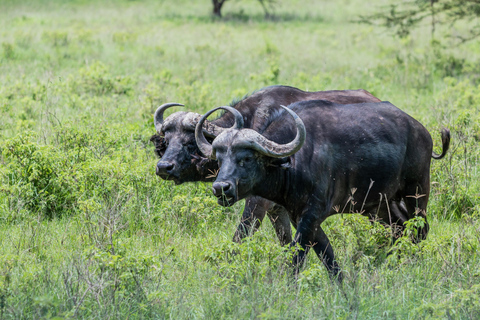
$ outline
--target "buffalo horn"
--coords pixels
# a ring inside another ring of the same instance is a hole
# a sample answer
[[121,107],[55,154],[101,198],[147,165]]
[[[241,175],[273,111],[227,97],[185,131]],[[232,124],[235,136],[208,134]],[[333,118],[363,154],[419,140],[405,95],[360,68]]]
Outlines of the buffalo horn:
[[[203,125],[209,115],[210,116],[213,112],[222,109],[232,112],[235,117],[235,124],[230,129],[239,129],[243,128],[244,124],[243,117],[239,111],[229,106],[225,106],[221,107],[218,107],[211,110],[204,114],[197,124],[195,130],[195,136],[199,149],[205,156],[215,160],[215,156],[212,152],[212,146],[207,140],[204,135],[204,131]],[[227,130],[224,128],[222,128],[222,131]],[[213,130],[207,130],[209,132]],[[216,133],[219,134],[220,132]]]
[[154,123],[156,131],[160,134],[162,129],[163,119],[163,115],[165,110],[171,107],[176,106],[184,106],[183,104],[175,103],[166,103],[157,108],[154,115]]
[[[206,120],[203,125],[203,133],[207,136],[213,138],[217,136],[222,132],[228,129],[217,125],[207,120]],[[185,127],[192,129],[194,131],[199,120],[202,116],[201,115],[197,113],[189,112],[189,113],[185,115],[183,120],[182,123]]]
[[289,156],[297,152],[304,144],[306,136],[306,130],[303,122],[294,111],[282,105],[281,107],[284,109],[294,118],[297,130],[296,137],[290,142],[286,144],[279,144],[267,139],[262,135],[254,130],[248,129],[243,130],[242,134],[243,138],[242,140],[236,142],[236,144],[251,148],[264,155],[275,158],[280,158]]

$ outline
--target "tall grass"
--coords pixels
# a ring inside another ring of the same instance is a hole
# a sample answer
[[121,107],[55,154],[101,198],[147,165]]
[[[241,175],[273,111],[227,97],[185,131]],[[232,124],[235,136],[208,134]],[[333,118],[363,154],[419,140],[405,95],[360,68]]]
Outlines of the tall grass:
[[[260,6],[254,1],[227,2],[222,20],[211,17],[209,3],[185,1],[2,1],[0,5],[0,239],[0,319],[37,318],[198,318],[419,319],[477,319],[480,313],[479,224],[480,205],[479,146],[480,138],[478,56],[480,49],[478,40],[456,48],[447,39],[431,43],[428,27],[401,41],[385,31],[352,23],[356,15],[376,9],[374,5],[354,0],[330,2],[312,0],[281,2],[273,19],[265,20]],[[347,215],[329,218],[324,224],[346,276],[343,288],[331,282],[322,264],[311,254],[298,282],[294,282],[287,266],[289,253],[279,246],[271,226],[266,222],[255,236],[238,246],[230,240],[239,221],[242,203],[227,209],[217,206],[208,185],[200,183],[175,186],[154,176],[156,160],[148,138],[154,133],[152,115],[157,105],[170,101],[185,103],[188,110],[203,112],[270,84],[286,84],[309,90],[348,89],[363,88],[406,111],[430,129],[437,151],[441,144],[438,130],[444,125],[452,130],[452,146],[446,158],[432,163],[432,191],[428,211],[431,233],[419,246],[403,240],[391,245],[389,231],[360,217]]]

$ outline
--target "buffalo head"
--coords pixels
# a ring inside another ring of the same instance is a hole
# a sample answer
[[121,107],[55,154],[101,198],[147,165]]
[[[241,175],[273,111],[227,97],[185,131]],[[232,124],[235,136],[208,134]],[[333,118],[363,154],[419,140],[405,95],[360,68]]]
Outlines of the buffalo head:
[[[250,195],[259,181],[268,181],[268,167],[277,166],[286,162],[288,157],[299,151],[305,141],[306,131],[302,120],[291,109],[281,106],[294,118],[297,130],[296,137],[290,142],[286,144],[279,144],[266,138],[256,131],[243,127],[243,119],[241,114],[235,109],[231,107],[220,107],[207,112],[199,121],[196,127],[195,135],[199,149],[208,158],[217,160],[220,168],[213,186],[213,192],[218,199],[218,203],[224,206],[228,206]],[[202,129],[203,123],[209,115],[219,109],[223,109],[235,114],[235,125],[225,130],[216,138],[212,144],[206,139]]]
[[[167,103],[159,107],[154,114],[154,122],[157,135],[153,136],[151,140],[155,143],[156,151],[157,155],[162,158],[157,162],[156,174],[166,180],[172,180],[177,184],[192,181],[205,181],[209,171],[213,171],[216,167],[216,164],[208,159],[200,156],[200,151],[197,146],[194,133],[195,127],[201,115],[197,113],[180,111],[172,114],[164,120],[163,115],[166,109],[175,106],[183,106],[182,104],[176,103]],[[207,121],[203,126],[205,134],[210,138],[213,138],[225,129]]]

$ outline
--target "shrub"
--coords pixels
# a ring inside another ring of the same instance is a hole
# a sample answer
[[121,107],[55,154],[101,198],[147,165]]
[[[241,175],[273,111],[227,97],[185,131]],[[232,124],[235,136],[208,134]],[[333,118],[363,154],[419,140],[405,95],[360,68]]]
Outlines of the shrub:
[[70,79],[72,88],[75,88],[80,93],[84,92],[96,95],[115,94],[129,94],[132,90],[133,80],[129,77],[115,76],[111,75],[106,65],[100,62],[96,62],[79,70],[79,78]]
[[57,152],[53,146],[41,146],[35,142],[37,138],[35,133],[31,132],[26,132],[6,141],[2,149],[3,158],[6,162],[6,166],[1,169],[2,189],[8,196],[10,202],[14,199],[21,199],[21,203],[28,209],[33,212],[40,212],[49,218],[70,212],[75,201],[74,186],[75,181],[72,173],[62,165],[63,157]]
[[[146,174],[151,166],[144,159],[145,152],[138,155],[136,146],[125,148],[130,137],[121,132],[96,128],[94,123],[91,127],[80,126],[78,124],[66,123],[53,129],[52,139],[55,143],[45,146],[38,142],[38,136],[34,132],[28,131],[5,141],[0,147],[4,165],[0,169],[0,201],[4,200],[0,207],[5,209],[5,217],[13,221],[27,214],[40,214],[44,217],[50,218],[68,215],[77,210],[81,202],[87,200],[98,201],[106,203],[114,201],[118,198],[128,199],[133,198],[137,200],[135,205],[140,203],[143,198],[151,196],[157,186]],[[130,201],[125,201],[125,206],[134,206]],[[96,134],[90,134],[90,130],[95,130]]]
[[13,59],[15,56],[15,52],[13,44],[4,42],[2,43],[3,53],[5,59]]
[[60,46],[67,46],[69,43],[68,37],[68,33],[63,31],[57,31],[53,30],[55,31],[47,31],[43,32],[42,37],[43,40],[49,43],[53,46],[55,47]]

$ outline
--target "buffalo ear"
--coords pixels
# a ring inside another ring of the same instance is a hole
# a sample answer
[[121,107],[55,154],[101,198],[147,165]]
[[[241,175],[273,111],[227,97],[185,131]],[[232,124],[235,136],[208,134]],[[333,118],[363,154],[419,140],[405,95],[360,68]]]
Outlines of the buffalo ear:
[[277,167],[284,169],[290,168],[291,166],[291,158],[289,157],[285,157],[281,158],[269,158],[269,161],[268,166]]
[[153,144],[155,148],[154,151],[156,155],[160,158],[162,158],[165,152],[167,147],[166,142],[164,136],[158,134],[154,134],[150,139],[150,140]]

